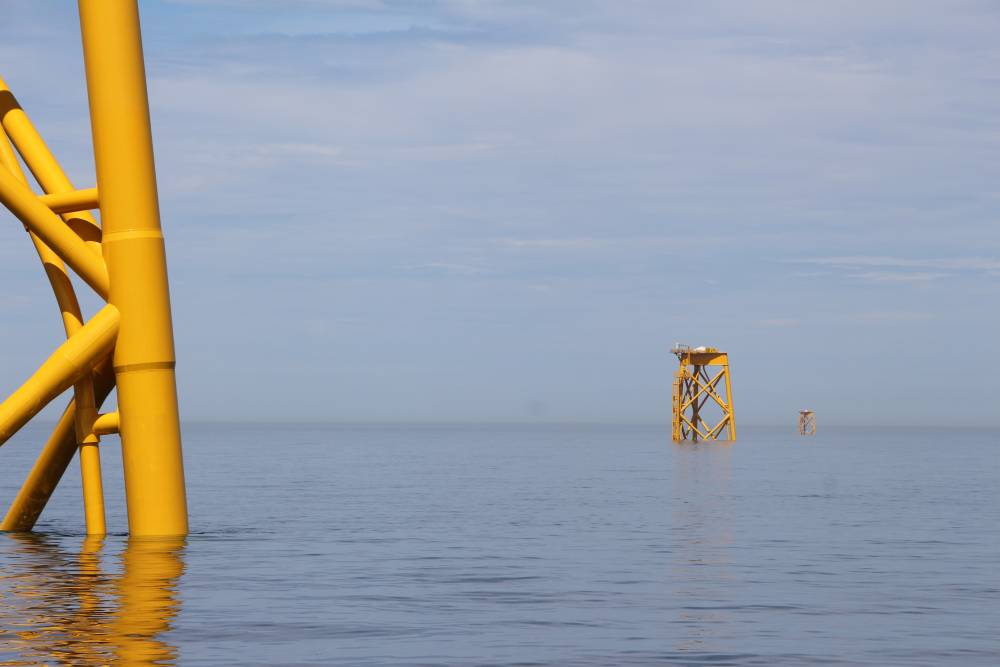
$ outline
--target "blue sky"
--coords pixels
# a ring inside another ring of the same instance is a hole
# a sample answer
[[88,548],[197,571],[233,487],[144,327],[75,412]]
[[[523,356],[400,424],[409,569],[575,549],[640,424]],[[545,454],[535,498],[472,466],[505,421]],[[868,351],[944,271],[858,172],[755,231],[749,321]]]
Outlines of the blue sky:
[[[998,331],[1000,132],[1000,9],[993,3],[587,1],[178,0],[141,3],[162,207],[172,280],[181,400],[186,418],[337,421],[667,421],[674,341],[713,345],[731,352],[738,422],[793,424],[800,407],[816,409],[820,423],[996,424],[1000,368],[991,347]],[[71,2],[5,2],[0,34],[1,72],[80,187],[94,184],[76,12]],[[0,390],[11,391],[61,338],[56,310],[21,226],[11,219],[0,231],[4,351],[0,351]]]

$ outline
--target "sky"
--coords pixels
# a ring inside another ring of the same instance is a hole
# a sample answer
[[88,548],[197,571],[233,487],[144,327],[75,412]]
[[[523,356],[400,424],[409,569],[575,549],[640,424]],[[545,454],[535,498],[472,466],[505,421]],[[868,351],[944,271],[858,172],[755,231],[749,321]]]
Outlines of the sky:
[[[991,1],[802,3],[797,1],[507,0],[144,0],[141,5],[156,158],[174,308],[180,402],[185,420],[397,422],[669,422],[673,343],[714,346],[730,353],[737,423],[795,425],[799,408],[815,409],[819,424],[997,426],[1000,361],[992,348],[1000,326],[1000,197],[1000,6]],[[75,2],[6,0],[0,25],[0,71],[79,188],[95,185]],[[21,224],[4,212],[0,229],[1,393],[15,389],[62,339],[58,312]]]

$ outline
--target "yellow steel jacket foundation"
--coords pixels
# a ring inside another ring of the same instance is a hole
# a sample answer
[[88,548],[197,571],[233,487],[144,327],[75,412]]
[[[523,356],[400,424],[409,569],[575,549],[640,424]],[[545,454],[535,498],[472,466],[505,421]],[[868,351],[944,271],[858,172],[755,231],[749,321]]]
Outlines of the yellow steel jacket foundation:
[[[79,0],[79,10],[96,170],[96,188],[75,188],[5,82],[0,78],[0,202],[24,225],[54,291],[67,338],[0,407],[0,445],[8,439],[52,399],[72,386],[73,397],[0,525],[0,531],[30,531],[76,451],[80,452],[86,532],[100,535],[106,532],[99,451],[100,437],[119,433],[122,448],[129,529],[134,536],[181,536],[189,531],[174,370],[175,360],[164,241],[160,223],[137,0]],[[72,271],[107,304],[88,319],[83,317],[70,277]],[[102,415],[97,410],[114,385],[117,389],[118,411]],[[40,190],[33,190],[16,157],[18,153]]]

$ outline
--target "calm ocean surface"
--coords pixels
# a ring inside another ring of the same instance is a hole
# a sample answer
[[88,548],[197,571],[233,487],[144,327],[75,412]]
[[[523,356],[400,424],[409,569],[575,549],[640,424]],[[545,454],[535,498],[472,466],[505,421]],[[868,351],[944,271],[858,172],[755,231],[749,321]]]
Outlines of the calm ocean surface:
[[[241,426],[188,424],[184,436],[193,534],[185,541],[126,541],[117,440],[102,448],[111,529],[118,532],[102,542],[85,541],[76,461],[31,538],[0,534],[0,664],[370,665],[1000,665],[1000,431],[878,431],[824,428],[812,439],[786,431],[742,428],[737,445],[674,446],[665,427],[423,426]],[[40,427],[31,427],[0,451],[0,500],[9,503],[39,447]]]

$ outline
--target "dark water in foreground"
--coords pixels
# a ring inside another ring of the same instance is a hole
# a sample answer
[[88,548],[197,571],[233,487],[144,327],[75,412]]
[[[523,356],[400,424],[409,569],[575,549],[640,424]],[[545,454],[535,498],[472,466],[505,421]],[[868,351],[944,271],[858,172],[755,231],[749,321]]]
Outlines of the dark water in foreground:
[[[1000,665],[1000,431],[877,432],[827,429],[811,440],[778,431],[742,429],[738,445],[673,446],[661,427],[307,427],[188,425],[185,443],[194,534],[185,541],[128,541],[120,534],[95,543],[84,539],[75,462],[33,537],[0,535],[0,664],[361,665]],[[0,499],[8,503],[37,449],[38,430],[4,447]],[[111,529],[124,530],[117,444],[103,448]]]

